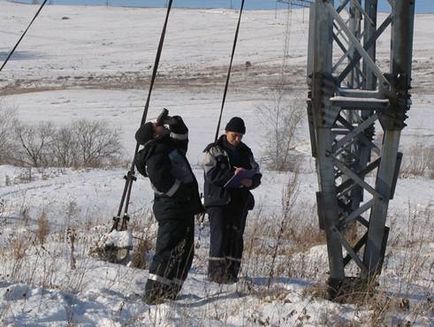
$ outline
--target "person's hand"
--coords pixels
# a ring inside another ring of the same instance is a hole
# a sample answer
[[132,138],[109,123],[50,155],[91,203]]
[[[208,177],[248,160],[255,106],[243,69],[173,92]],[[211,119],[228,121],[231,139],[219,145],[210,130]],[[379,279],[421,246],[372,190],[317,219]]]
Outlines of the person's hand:
[[254,184],[253,183],[252,179],[245,178],[247,179],[242,179],[240,182],[240,184],[244,186],[245,187],[250,187]]
[[167,119],[172,118],[168,116],[169,112],[166,108],[163,108],[162,112],[161,112],[156,120],[156,125],[159,126],[163,125],[165,124]]
[[234,175],[236,175],[245,170],[244,168],[240,167],[235,167],[235,170]]

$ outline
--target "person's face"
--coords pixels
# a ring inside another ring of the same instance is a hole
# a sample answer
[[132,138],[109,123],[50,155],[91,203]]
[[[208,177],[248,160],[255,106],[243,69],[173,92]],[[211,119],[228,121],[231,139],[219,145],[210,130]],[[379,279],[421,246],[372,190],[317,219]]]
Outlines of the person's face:
[[243,134],[235,132],[230,131],[226,131],[226,138],[228,143],[235,147],[239,145],[243,137]]
[[158,125],[154,124],[154,138],[157,138],[166,134],[169,132],[168,129],[161,125]]

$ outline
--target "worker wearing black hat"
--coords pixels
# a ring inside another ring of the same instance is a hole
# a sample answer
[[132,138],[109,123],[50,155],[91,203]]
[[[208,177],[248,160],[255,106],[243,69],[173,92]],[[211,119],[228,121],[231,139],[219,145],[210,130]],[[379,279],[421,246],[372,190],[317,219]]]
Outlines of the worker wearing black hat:
[[194,215],[203,210],[199,195],[197,182],[186,156],[188,141],[188,129],[180,116],[169,117],[166,109],[159,117],[155,123],[151,122],[142,125],[137,131],[135,135],[137,142],[143,146],[135,158],[135,164],[139,172],[146,177],[149,177],[154,193],[153,211],[158,224],[158,229],[155,253],[149,269],[149,277],[145,287],[144,301],[149,304],[157,304],[169,299],[174,299],[180,290],[191,266],[193,257],[194,229]]
[[254,198],[250,191],[260,185],[261,173],[250,148],[241,141],[246,131],[244,120],[238,117],[233,117],[226,125],[224,134],[214,143],[209,144],[205,149],[204,166],[204,203],[210,222],[210,246],[208,266],[208,277],[210,281],[221,283],[235,283],[238,279],[243,249],[243,237],[248,211],[254,208]]

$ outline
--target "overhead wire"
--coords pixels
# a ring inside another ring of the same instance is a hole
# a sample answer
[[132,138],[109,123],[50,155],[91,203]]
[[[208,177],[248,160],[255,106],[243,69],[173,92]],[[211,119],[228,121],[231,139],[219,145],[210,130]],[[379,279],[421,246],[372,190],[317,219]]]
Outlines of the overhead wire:
[[0,73],[6,65],[9,60],[12,56],[19,45],[30,28],[33,23],[36,19],[44,7],[48,0],[44,0],[42,4],[40,6],[33,18],[30,22],[13,48],[9,53],[5,60],[1,66],[0,69]]
[[221,123],[222,115],[224,108],[226,98],[230,79],[233,62],[236,47],[238,39],[239,32],[240,26],[245,0],[242,0],[239,12],[239,15],[235,34],[232,49],[230,61],[226,77],[226,79],[223,96],[220,111],[218,122],[216,129],[215,137],[215,141],[217,141],[220,127]]
[[[124,178],[125,178],[125,184],[117,214],[113,219],[114,222],[111,231],[116,230],[126,230],[128,221],[129,221],[128,210],[133,182],[136,180],[135,173],[135,165],[134,161],[139,149],[140,144],[136,143],[133,159],[129,170]],[[162,30],[154,63],[152,75],[147,97],[142,116],[140,126],[146,121],[148,111],[152,92],[157,74],[167,28],[170,13],[172,6],[173,0],[169,0],[167,4],[167,9],[165,19]],[[123,212],[121,227],[119,224],[122,212]]]

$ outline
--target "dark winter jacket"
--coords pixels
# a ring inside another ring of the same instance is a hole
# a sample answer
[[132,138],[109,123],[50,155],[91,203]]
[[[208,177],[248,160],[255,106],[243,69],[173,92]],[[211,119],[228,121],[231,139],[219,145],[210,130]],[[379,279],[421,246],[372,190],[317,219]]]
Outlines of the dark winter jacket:
[[135,159],[135,164],[139,172],[143,175],[149,178],[155,193],[154,202],[154,213],[157,219],[173,219],[186,213],[191,213],[196,214],[203,210],[200,199],[197,182],[190,165],[186,157],[188,142],[188,130],[179,115],[172,118],[176,121],[169,126],[170,134],[151,140],[145,144],[144,148],[139,151]]
[[[216,142],[208,145],[204,150],[205,156],[203,164],[204,166],[204,195],[205,207],[219,206],[223,206],[229,203],[234,194],[252,202],[249,209],[253,209],[254,200],[249,190],[253,189],[260,185],[262,175],[259,170],[259,166],[255,160],[252,152],[250,148],[242,142],[236,147],[228,143],[224,134]],[[238,188],[229,188],[224,186],[234,175],[235,167],[240,167],[251,170],[256,170],[257,172],[252,178],[253,185],[248,188],[244,187]]]

